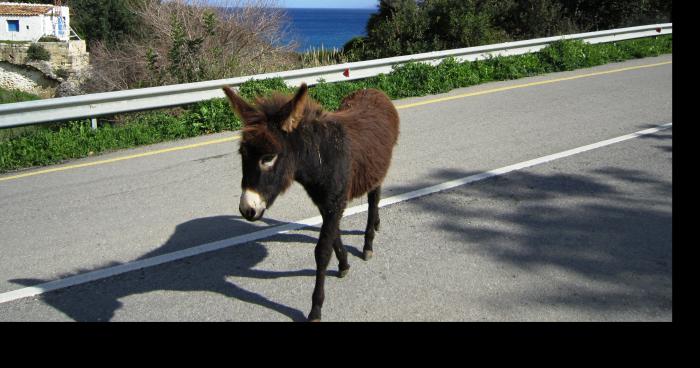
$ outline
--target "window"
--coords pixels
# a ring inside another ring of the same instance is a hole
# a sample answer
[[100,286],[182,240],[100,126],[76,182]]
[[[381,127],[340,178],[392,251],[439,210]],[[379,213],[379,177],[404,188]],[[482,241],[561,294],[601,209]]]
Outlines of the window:
[[10,32],[19,32],[19,20],[7,20],[8,30]]

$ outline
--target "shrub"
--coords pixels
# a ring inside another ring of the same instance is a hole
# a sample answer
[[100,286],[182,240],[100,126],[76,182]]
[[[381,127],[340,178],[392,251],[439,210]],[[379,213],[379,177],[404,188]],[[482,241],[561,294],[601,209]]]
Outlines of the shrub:
[[70,73],[67,69],[63,68],[58,68],[54,70],[54,74],[59,77],[65,80],[66,78],[67,80],[70,75]]
[[378,12],[369,19],[367,26],[367,36],[346,45],[345,49],[351,60],[363,60],[447,49],[475,46],[512,40],[527,39],[571,33],[591,31],[670,21],[672,4],[669,0],[517,0],[380,0]]
[[17,90],[7,90],[0,88],[0,104],[36,100],[40,99],[40,97],[35,95]]
[[61,40],[56,37],[57,36],[49,35],[44,35],[37,41],[40,42],[61,42]]
[[85,87],[89,92],[99,92],[228,78],[243,75],[250,75],[290,68],[296,60],[289,53],[291,46],[282,44],[282,36],[285,17],[282,9],[274,7],[276,0],[219,0],[216,7],[204,0],[132,1],[124,3],[133,13],[144,32],[141,37],[126,37],[114,43],[96,41],[91,44],[91,66],[95,72]]
[[27,51],[27,59],[32,60],[49,61],[51,56],[49,52],[41,45],[34,43],[30,45]]
[[349,41],[345,43],[343,47],[342,52],[346,57],[348,61],[357,61],[362,59],[363,55],[367,54],[366,43],[367,37],[359,36],[353,38]]

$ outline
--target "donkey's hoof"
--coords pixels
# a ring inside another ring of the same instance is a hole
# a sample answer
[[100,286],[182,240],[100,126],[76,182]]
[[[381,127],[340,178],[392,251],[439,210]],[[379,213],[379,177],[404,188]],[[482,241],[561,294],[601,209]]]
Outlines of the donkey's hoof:
[[344,278],[349,272],[350,268],[349,267],[343,270],[339,270],[339,274],[338,277],[340,278]]
[[308,314],[307,319],[308,322],[320,322],[321,320],[322,315],[320,309],[321,308],[312,308],[311,312]]
[[373,255],[373,251],[371,250],[366,250],[364,251],[363,252],[363,258],[365,261],[369,261],[372,257]]
[[380,222],[381,221],[377,220],[374,225],[374,227],[375,231],[379,232],[380,228]]

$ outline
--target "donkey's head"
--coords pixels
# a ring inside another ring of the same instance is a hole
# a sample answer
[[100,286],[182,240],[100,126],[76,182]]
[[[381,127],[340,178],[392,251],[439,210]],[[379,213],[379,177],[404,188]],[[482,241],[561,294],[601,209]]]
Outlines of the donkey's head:
[[278,195],[289,187],[293,180],[295,167],[294,158],[290,153],[288,141],[289,135],[296,129],[303,118],[307,99],[307,84],[303,84],[293,97],[275,95],[268,99],[259,99],[254,107],[241,98],[229,87],[223,87],[235,113],[240,117],[244,124],[239,151],[241,155],[243,172],[242,185],[243,192],[240,199],[239,209],[241,214],[249,221],[255,221],[261,218],[265,210],[271,206]]

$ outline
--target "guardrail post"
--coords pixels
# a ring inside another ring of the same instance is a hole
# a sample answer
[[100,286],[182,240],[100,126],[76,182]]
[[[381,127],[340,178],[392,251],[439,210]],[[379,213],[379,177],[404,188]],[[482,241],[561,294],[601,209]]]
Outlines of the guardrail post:
[[96,129],[97,129],[97,119],[95,118],[91,118],[91,126],[93,130]]

